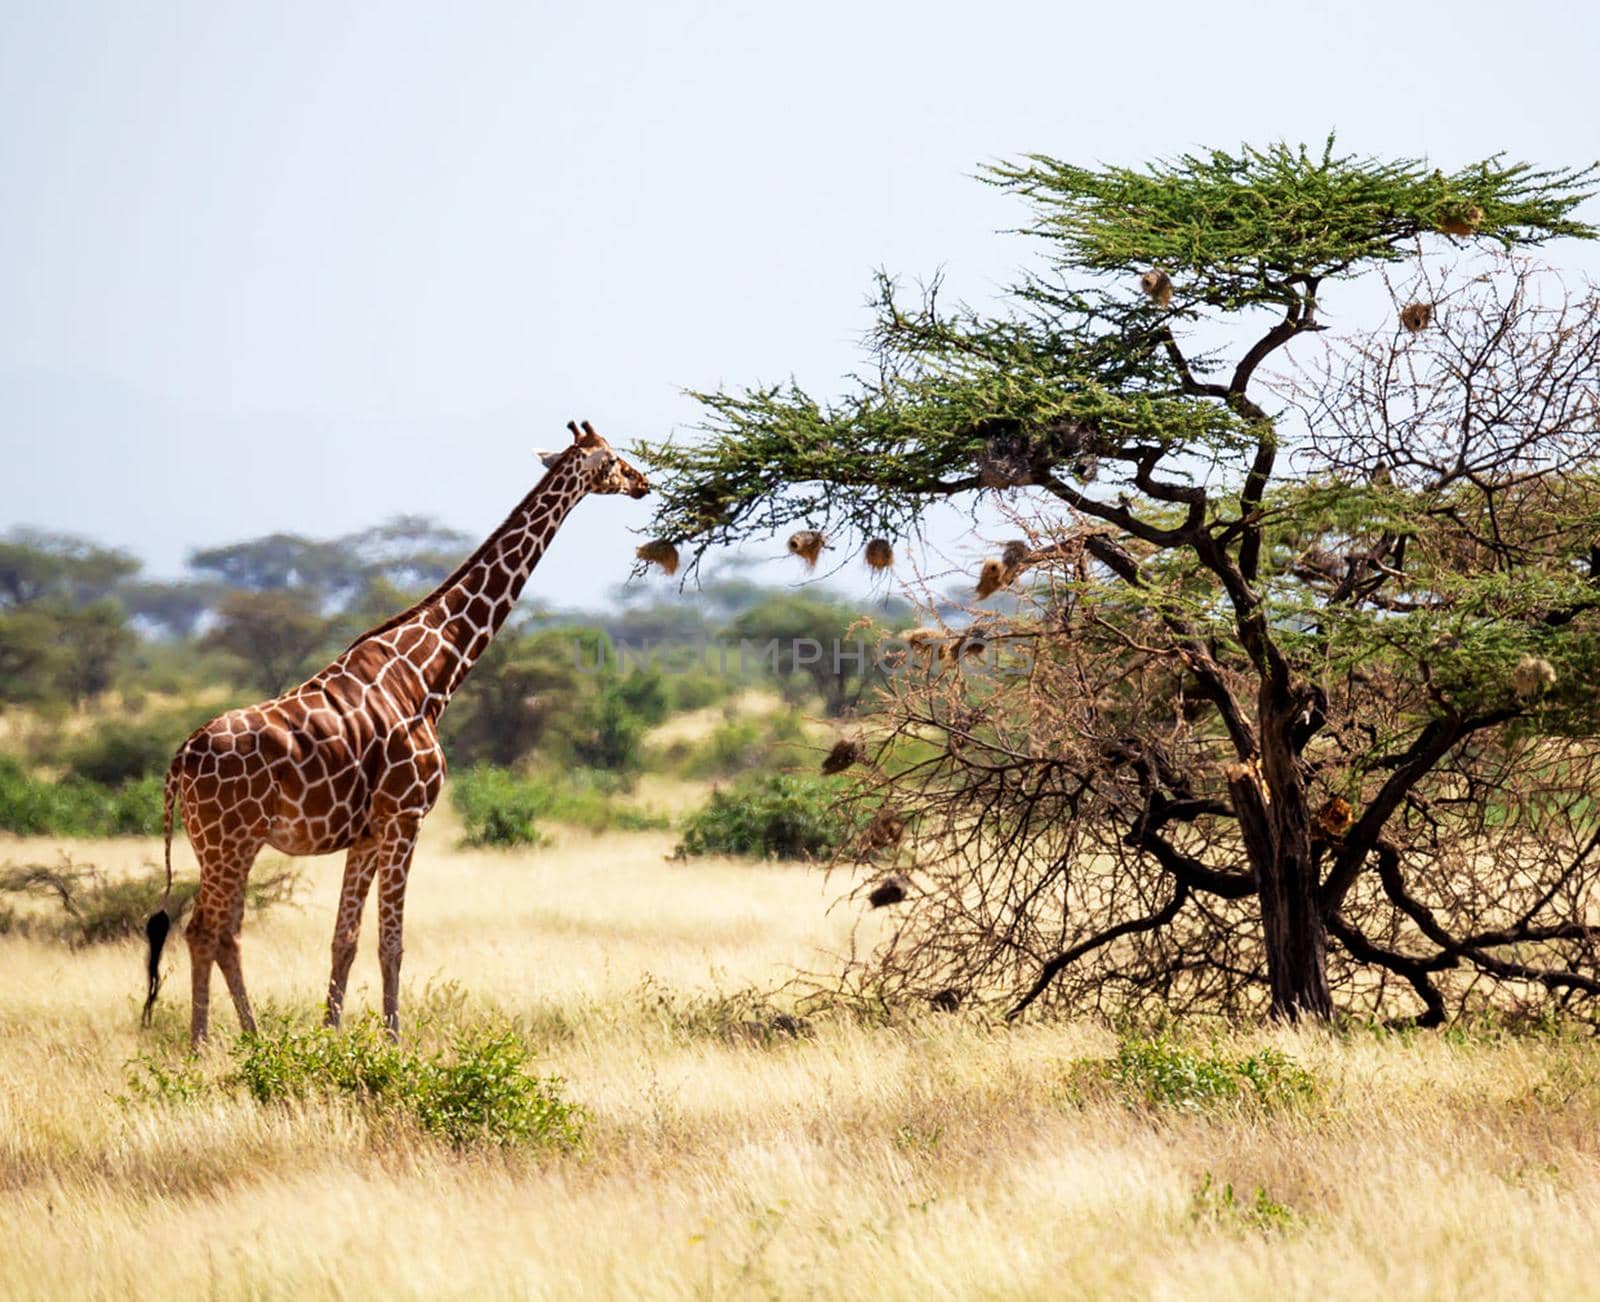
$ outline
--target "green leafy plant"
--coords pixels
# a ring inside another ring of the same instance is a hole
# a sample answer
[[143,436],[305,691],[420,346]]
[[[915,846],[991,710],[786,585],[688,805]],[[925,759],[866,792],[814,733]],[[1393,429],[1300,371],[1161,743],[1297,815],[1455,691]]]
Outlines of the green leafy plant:
[[482,1145],[570,1150],[581,1144],[586,1111],[564,1097],[564,1081],[530,1071],[534,1056],[518,1032],[504,1025],[476,1025],[458,1032],[446,1047],[429,1052],[391,1041],[375,1018],[368,1017],[341,1031],[326,1028],[304,1029],[285,1021],[239,1037],[231,1047],[232,1071],[208,1083],[186,1064],[172,1067],[144,1054],[130,1064],[129,1092],[132,1098],[171,1102],[189,1101],[210,1090],[241,1093],[263,1106],[316,1098],[343,1100],[377,1120],[402,1119],[458,1148]]
[[790,774],[748,774],[726,789],[714,790],[707,803],[684,820],[681,840],[675,851],[677,858],[723,853],[768,858],[813,859],[830,854],[857,830],[856,818],[837,807],[837,790],[824,779]]
[[163,777],[177,747],[200,719],[192,719],[188,711],[181,715],[142,721],[107,719],[67,748],[65,756],[69,773],[74,777],[114,788],[132,781]]
[[125,1065],[127,1092],[122,1098],[123,1103],[182,1104],[197,1101],[213,1087],[196,1056],[190,1056],[175,1061],[166,1061],[152,1053],[144,1052],[136,1055]]
[[785,709],[764,718],[735,716],[724,719],[710,734],[696,744],[684,744],[666,755],[665,760],[690,778],[725,778],[752,770],[780,770],[803,763],[807,757],[805,733],[798,712]]
[[0,755],[0,829],[20,835],[96,837],[127,835],[158,835],[161,829],[162,778],[153,776],[130,781],[114,788],[82,778],[71,777],[55,782],[32,775],[17,759]]
[[1238,1196],[1231,1182],[1219,1185],[1209,1170],[1202,1177],[1191,1197],[1189,1219],[1193,1222],[1221,1227],[1266,1232],[1281,1232],[1298,1226],[1299,1218],[1289,1206],[1273,1199],[1264,1187],[1258,1186],[1251,1198],[1243,1199]]
[[1276,1107],[1305,1102],[1316,1095],[1316,1079],[1281,1051],[1269,1048],[1238,1056],[1198,1051],[1166,1038],[1124,1040],[1116,1056],[1100,1067],[1124,1098],[1152,1107],[1198,1112],[1214,1106]]
[[476,766],[453,780],[450,798],[466,825],[465,846],[537,846],[547,840],[538,827],[541,822],[560,823],[592,831],[660,829],[668,824],[664,816],[624,805],[625,780],[612,772],[589,770],[523,775],[487,766]]
[[466,825],[463,845],[501,847],[521,845],[536,846],[545,842],[535,823],[549,811],[547,789],[524,781],[508,771],[479,765],[452,780],[451,801]]

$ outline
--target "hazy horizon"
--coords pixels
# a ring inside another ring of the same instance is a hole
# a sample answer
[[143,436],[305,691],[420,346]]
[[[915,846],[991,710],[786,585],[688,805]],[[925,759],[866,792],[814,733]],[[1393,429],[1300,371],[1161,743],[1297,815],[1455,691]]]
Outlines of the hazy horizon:
[[[1244,5],[1036,11],[1028,5],[809,6],[803,14],[715,5],[457,8],[198,5],[11,7],[0,17],[0,159],[9,197],[0,214],[0,432],[7,471],[0,522],[79,533],[138,554],[152,576],[176,575],[188,550],[278,531],[334,537],[400,514],[428,515],[479,539],[538,478],[533,448],[560,445],[568,418],[592,419],[618,446],[692,425],[697,409],[681,390],[796,378],[824,396],[854,367],[874,268],[918,278],[943,269],[950,295],[983,305],[1030,257],[1024,241],[1000,234],[1022,211],[971,178],[982,161],[1038,150],[1077,160],[1134,163],[1207,145],[1322,140],[1333,127],[1348,152],[1427,156],[1448,168],[1500,150],[1546,167],[1589,162],[1600,151],[1586,99],[1596,20],[1575,6],[1530,3],[1514,13],[1473,0],[1436,17],[1379,4],[1326,5],[1310,15]],[[530,592],[551,605],[590,605],[626,578],[649,503],[599,499],[582,505],[553,546]],[[960,511],[934,518],[929,535],[961,559]],[[1578,272],[1599,267],[1594,247],[1561,244],[1547,256]],[[1326,297],[1335,316],[1364,300],[1338,286]],[[743,549],[749,559],[780,559],[782,538]],[[781,562],[758,572],[771,583],[799,577]],[[849,564],[834,582],[865,588]]]

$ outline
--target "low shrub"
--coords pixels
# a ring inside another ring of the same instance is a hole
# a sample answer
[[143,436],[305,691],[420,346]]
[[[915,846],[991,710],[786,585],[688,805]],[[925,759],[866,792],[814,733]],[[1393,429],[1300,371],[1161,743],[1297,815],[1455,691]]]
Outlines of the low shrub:
[[728,992],[685,992],[674,989],[647,975],[638,988],[638,996],[645,1019],[655,1022],[674,1039],[691,1040],[711,1038],[771,1047],[812,1034],[812,1022],[775,1005],[769,993],[750,986]]
[[806,763],[811,756],[800,715],[793,710],[782,710],[765,718],[735,717],[726,719],[698,744],[684,746],[668,759],[684,776],[694,778],[724,778],[755,770],[769,771],[782,770]]
[[1279,1106],[1309,1100],[1316,1092],[1316,1079],[1281,1051],[1269,1048],[1236,1057],[1189,1048],[1164,1037],[1123,1041],[1115,1058],[1101,1065],[1106,1076],[1126,1099],[1153,1107],[1197,1111],[1216,1105]]
[[161,832],[163,777],[149,776],[112,787],[77,776],[54,782],[33,776],[16,759],[0,755],[0,828],[20,835],[44,835],[94,837],[125,835],[157,835]]
[[345,1100],[378,1122],[399,1118],[459,1149],[480,1144],[571,1150],[581,1143],[586,1112],[563,1097],[564,1082],[556,1076],[538,1076],[528,1069],[534,1057],[524,1040],[509,1027],[489,1025],[464,1029],[444,1048],[430,1053],[389,1039],[375,1018],[367,1017],[344,1030],[298,1028],[288,1022],[238,1037],[232,1047],[232,1071],[202,1086],[188,1069],[171,1067],[144,1055],[130,1065],[129,1094],[139,1100],[183,1102],[210,1090],[240,1092],[263,1106],[316,1098]]
[[664,684],[668,699],[669,712],[673,713],[701,709],[727,697],[735,689],[728,676],[705,669],[696,669],[686,672],[677,672],[666,676]]
[[69,775],[114,789],[128,782],[152,777],[163,778],[177,748],[191,729],[185,715],[182,719],[163,717],[146,722],[107,720],[66,748],[65,757]]
[[451,782],[451,800],[466,826],[462,844],[474,847],[489,846],[540,845],[545,840],[536,826],[537,820],[549,813],[548,791],[542,786],[526,782],[507,770],[484,766],[475,766]]
[[[58,866],[28,865],[0,868],[0,893],[49,899],[59,904],[60,913],[10,913],[9,931],[38,936],[79,947],[142,935],[147,919],[161,901],[165,883],[164,868],[129,877],[112,878],[94,865],[78,865],[65,858]],[[300,879],[298,871],[284,863],[273,867],[259,866],[246,885],[246,907],[258,911],[292,900]],[[191,878],[175,882],[168,912],[177,920],[188,910],[198,889],[198,883]]]
[[491,766],[475,766],[452,781],[451,798],[465,825],[465,846],[540,845],[545,839],[538,826],[540,822],[552,822],[581,827],[591,831],[659,829],[668,825],[664,816],[626,806],[619,798],[625,793],[625,779],[610,772],[580,769],[562,774],[535,774],[525,776]]
[[1253,1195],[1247,1198],[1238,1197],[1231,1182],[1218,1184],[1210,1171],[1204,1173],[1191,1196],[1189,1218],[1193,1223],[1204,1224],[1226,1230],[1262,1232],[1266,1233],[1289,1231],[1298,1227],[1300,1220],[1292,1208],[1273,1199],[1264,1187],[1257,1186]]
[[856,819],[837,806],[837,790],[824,779],[792,774],[748,774],[726,789],[714,790],[708,802],[684,821],[682,839],[674,852],[677,857],[717,854],[796,859],[825,857],[858,831]]

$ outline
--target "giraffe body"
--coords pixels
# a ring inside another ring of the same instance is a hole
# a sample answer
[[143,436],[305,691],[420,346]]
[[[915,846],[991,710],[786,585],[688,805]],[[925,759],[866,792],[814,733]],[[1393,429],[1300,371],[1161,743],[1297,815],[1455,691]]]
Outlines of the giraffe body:
[[[247,874],[263,845],[294,856],[348,851],[333,944],[326,1020],[337,1026],[368,892],[378,882],[379,950],[386,1026],[398,1034],[398,990],[406,881],[421,822],[437,801],[446,771],[436,727],[443,708],[506,619],[532,569],[571,508],[589,492],[644,494],[648,485],[586,423],[565,452],[545,458],[550,470],[495,533],[449,578],[415,606],[365,634],[321,672],[275,699],[223,714],[195,731],[176,752],[165,789],[168,889],[171,881],[171,810],[176,803],[200,866],[200,885],[188,931],[193,999],[191,1041],[207,1038],[210,967],[221,967],[243,1029],[255,1029],[242,974],[239,942]],[[150,987],[146,1015],[155,999],[166,909],[151,919]]]

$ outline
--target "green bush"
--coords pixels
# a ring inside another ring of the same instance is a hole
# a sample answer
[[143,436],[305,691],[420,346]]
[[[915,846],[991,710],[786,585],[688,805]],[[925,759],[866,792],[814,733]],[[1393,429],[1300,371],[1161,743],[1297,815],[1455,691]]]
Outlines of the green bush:
[[580,715],[573,738],[573,752],[580,763],[596,768],[624,772],[636,770],[640,763],[640,747],[645,731],[667,718],[669,700],[660,671],[652,670],[611,676],[603,680],[597,692],[587,702]]
[[536,820],[549,814],[548,790],[543,786],[526,781],[507,770],[485,766],[475,766],[451,781],[451,799],[465,826],[464,846],[540,845],[545,839],[537,829]]
[[161,832],[163,780],[159,775],[138,779],[115,788],[74,776],[55,783],[32,776],[16,759],[0,755],[0,828],[21,835],[49,835],[90,837],[124,835],[157,835]]
[[645,830],[666,827],[666,820],[659,815],[626,807],[618,801],[625,789],[625,780],[613,773],[589,770],[523,776],[504,769],[476,765],[452,781],[451,798],[466,827],[465,846],[539,845],[545,840],[537,825],[542,821],[568,824],[596,832],[614,829]]
[[147,777],[163,778],[177,748],[199,720],[191,721],[191,712],[164,715],[142,722],[109,719],[67,748],[65,758],[71,776],[112,787]]
[[714,790],[708,802],[685,820],[682,839],[675,852],[678,857],[711,854],[727,854],[777,858],[816,858],[829,854],[857,831],[855,821],[836,806],[837,790],[824,779],[790,774],[748,774],[726,789]]
[[1124,1096],[1149,1106],[1197,1111],[1219,1104],[1277,1106],[1307,1100],[1316,1092],[1315,1078],[1282,1052],[1271,1048],[1235,1057],[1188,1048],[1164,1037],[1124,1041],[1116,1057],[1105,1064],[1106,1074]]
[[736,716],[724,720],[699,745],[689,746],[667,757],[684,776],[695,778],[729,777],[751,770],[781,770],[804,763],[809,755],[800,714],[791,710],[783,710],[763,719]]
[[1231,1182],[1219,1185],[1210,1171],[1204,1173],[1191,1196],[1189,1217],[1192,1222],[1211,1225],[1225,1229],[1270,1232],[1293,1230],[1299,1225],[1299,1218],[1291,1207],[1272,1198],[1264,1187],[1257,1186],[1253,1195],[1244,1199],[1237,1195]]
[[558,1077],[539,1077],[527,1070],[533,1055],[518,1033],[508,1028],[473,1028],[459,1034],[448,1049],[430,1054],[392,1042],[371,1017],[342,1032],[325,1028],[298,1030],[286,1025],[238,1038],[233,1048],[234,1072],[221,1083],[242,1088],[253,1100],[265,1104],[316,1097],[342,1097],[378,1116],[397,1114],[459,1148],[478,1143],[572,1149],[580,1143],[585,1112],[562,1097],[564,1082]]
[[673,713],[701,709],[727,697],[732,689],[729,676],[703,669],[690,670],[665,676],[664,686],[668,700],[669,711]]

